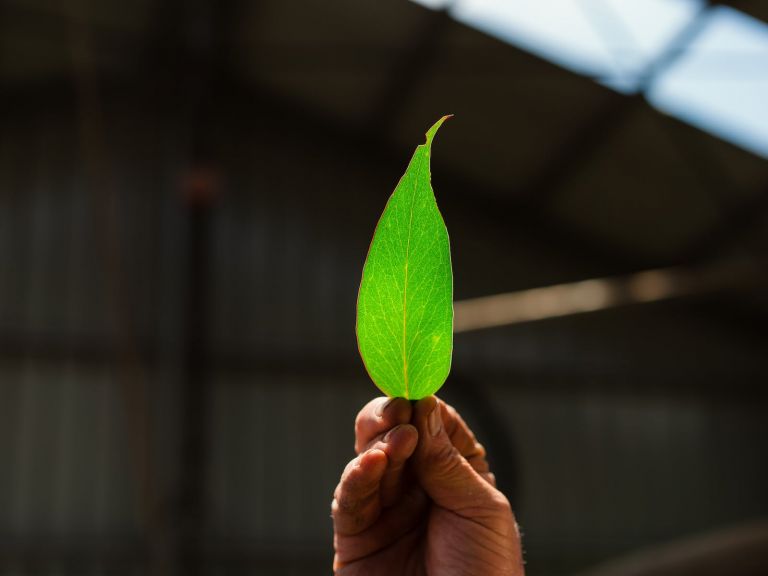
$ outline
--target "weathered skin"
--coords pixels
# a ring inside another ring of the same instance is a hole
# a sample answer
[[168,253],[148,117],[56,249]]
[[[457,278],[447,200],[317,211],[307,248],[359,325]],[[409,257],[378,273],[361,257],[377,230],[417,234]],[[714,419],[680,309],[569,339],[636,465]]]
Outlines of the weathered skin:
[[355,428],[357,457],[348,464],[335,491],[332,507],[335,535],[334,573],[344,576],[372,576],[397,574],[407,576],[522,576],[524,572],[519,533],[508,500],[495,486],[495,479],[485,458],[485,451],[456,411],[431,395],[414,404],[402,399],[377,398],[368,403],[358,414]]

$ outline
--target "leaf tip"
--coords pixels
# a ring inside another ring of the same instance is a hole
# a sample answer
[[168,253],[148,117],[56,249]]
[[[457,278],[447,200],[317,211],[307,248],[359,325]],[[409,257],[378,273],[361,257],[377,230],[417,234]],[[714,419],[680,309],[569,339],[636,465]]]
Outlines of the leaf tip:
[[449,114],[442,117],[427,131],[426,136],[426,145],[431,146],[433,140],[436,133],[443,123],[448,119],[452,118],[454,114]]

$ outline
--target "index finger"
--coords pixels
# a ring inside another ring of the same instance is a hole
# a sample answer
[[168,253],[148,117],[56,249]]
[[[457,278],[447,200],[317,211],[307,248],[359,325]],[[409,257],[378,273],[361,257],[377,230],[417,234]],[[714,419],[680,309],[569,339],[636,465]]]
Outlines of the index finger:
[[400,424],[410,423],[412,407],[410,402],[403,398],[395,398],[379,397],[372,400],[361,409],[357,416],[355,423],[355,450],[358,454],[365,450],[372,441],[389,430]]
[[380,511],[380,485],[381,479],[386,469],[387,457],[381,450],[371,450],[357,457],[348,464],[334,493],[334,498],[332,502],[332,517],[334,521],[334,528],[337,535],[347,536],[359,533],[371,526],[375,521]]

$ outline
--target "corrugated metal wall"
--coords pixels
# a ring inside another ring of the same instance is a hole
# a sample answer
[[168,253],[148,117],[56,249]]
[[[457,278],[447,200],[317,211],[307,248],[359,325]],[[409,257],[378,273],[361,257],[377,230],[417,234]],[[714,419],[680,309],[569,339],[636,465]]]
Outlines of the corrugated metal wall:
[[[185,439],[183,367],[190,223],[181,191],[185,165],[174,155],[176,134],[159,119],[150,126],[123,109],[109,115],[104,153],[109,190],[93,190],[71,111],[4,119],[0,144],[0,574],[145,573],[154,561],[156,545],[173,551],[186,521],[201,523],[202,545],[195,555],[206,573],[313,574],[328,570],[331,556],[330,496],[343,465],[351,457],[353,417],[374,391],[357,357],[353,328],[356,287],[371,227],[397,177],[374,158],[279,127],[279,122],[256,116],[242,122],[235,110],[218,131],[220,194],[211,205],[208,289],[202,312],[206,315],[207,396],[201,449],[202,507],[189,520],[179,499],[187,482],[181,456]],[[768,513],[768,468],[764,456],[768,425],[763,342],[736,325],[706,314],[705,301],[623,310],[457,337],[454,376],[443,390],[475,426],[516,505],[526,538],[532,573],[564,573],[637,546]],[[525,232],[505,231],[462,215],[464,209],[483,212],[471,196],[446,202],[445,210],[456,252],[457,295],[477,295],[577,273],[581,261],[552,251]]]

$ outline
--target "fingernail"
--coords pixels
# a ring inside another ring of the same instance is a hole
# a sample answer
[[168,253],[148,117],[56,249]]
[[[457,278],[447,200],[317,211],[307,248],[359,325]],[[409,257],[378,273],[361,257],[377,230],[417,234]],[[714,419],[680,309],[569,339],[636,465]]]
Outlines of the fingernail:
[[388,406],[393,402],[394,398],[389,398],[388,400],[383,403],[382,403],[376,408],[375,413],[377,417],[381,417]]
[[428,423],[430,434],[433,436],[437,436],[441,430],[442,424],[439,402],[436,402],[434,407],[428,418]]
[[388,442],[393,434],[397,429],[401,427],[401,425],[398,425],[388,431],[383,438],[383,442]]

